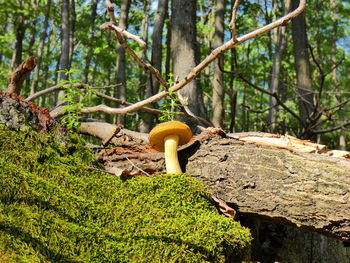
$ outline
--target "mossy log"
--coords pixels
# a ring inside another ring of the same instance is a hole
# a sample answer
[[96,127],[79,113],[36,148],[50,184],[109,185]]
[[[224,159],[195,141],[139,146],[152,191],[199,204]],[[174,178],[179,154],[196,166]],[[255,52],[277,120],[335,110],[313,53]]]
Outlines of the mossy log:
[[[179,158],[184,171],[204,183],[210,188],[213,195],[225,202],[242,214],[270,220],[277,223],[289,224],[336,238],[345,241],[350,241],[350,161],[344,158],[339,158],[309,153],[302,153],[289,150],[243,142],[231,137],[224,138],[218,135],[206,135],[202,134],[200,139],[196,140],[190,145],[179,151]],[[161,173],[165,171],[163,153],[156,153],[146,147],[141,146],[137,149],[129,144],[100,153],[99,158],[109,170],[122,175],[135,175],[143,172],[152,173]]]

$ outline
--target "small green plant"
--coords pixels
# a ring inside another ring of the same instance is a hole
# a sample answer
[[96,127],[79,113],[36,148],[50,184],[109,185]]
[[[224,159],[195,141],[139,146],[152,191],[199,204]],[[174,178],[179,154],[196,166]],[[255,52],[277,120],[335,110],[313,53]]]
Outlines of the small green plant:
[[81,125],[78,119],[81,112],[81,108],[83,107],[83,102],[86,97],[90,94],[94,94],[96,92],[92,88],[88,86],[83,89],[80,87],[75,85],[79,81],[71,78],[72,74],[78,73],[76,69],[68,69],[64,70],[57,71],[59,72],[64,72],[65,75],[68,76],[68,79],[61,82],[58,84],[65,89],[65,94],[61,98],[64,103],[64,115],[60,121],[65,125],[68,130],[75,130]]
[[[163,113],[159,118],[162,122],[171,121],[173,121],[178,114],[179,114],[176,110],[180,108],[181,104],[176,92],[169,90],[166,91],[167,97],[163,102],[160,107]],[[168,86],[172,87],[175,83],[172,79],[174,75],[171,73],[167,76],[169,76],[169,78],[167,82]]]

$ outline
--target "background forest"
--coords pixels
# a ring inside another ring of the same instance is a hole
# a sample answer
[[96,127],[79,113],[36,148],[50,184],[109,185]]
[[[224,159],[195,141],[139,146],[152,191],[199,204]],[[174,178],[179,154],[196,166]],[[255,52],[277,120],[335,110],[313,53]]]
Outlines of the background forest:
[[[268,33],[248,41],[221,55],[219,59],[205,68],[196,79],[179,92],[187,100],[192,113],[206,119],[230,132],[253,131],[273,132],[316,140],[333,148],[350,149],[349,137],[350,125],[349,55],[350,5],[347,1],[330,1],[308,0],[306,11],[291,22]],[[90,94],[84,102],[85,107],[104,104],[114,107],[122,107],[123,102],[136,103],[165,89],[150,73],[136,63],[117,42],[114,33],[110,30],[100,31],[100,25],[110,20],[104,0],[18,0],[10,1],[0,0],[0,87],[5,92],[7,84],[7,78],[22,61],[30,56],[35,56],[39,63],[23,86],[20,96],[27,97],[39,91],[56,85],[69,78],[71,82],[82,83],[95,87],[122,84],[118,87],[98,90],[102,93],[118,99],[121,104]],[[128,39],[127,44],[142,60],[157,69],[170,86],[183,78],[215,48],[231,38],[230,23],[234,1],[226,0],[169,1],[165,0],[113,1],[118,26],[143,39],[147,45],[143,46],[136,41]],[[248,33],[281,17],[299,4],[298,0],[253,0],[241,2],[237,10],[236,31],[238,36]],[[89,116],[122,124],[129,129],[147,132],[159,121],[159,115],[139,111],[123,115],[114,116],[99,112]],[[59,93],[51,93],[37,99],[35,103],[52,109],[60,102]],[[159,109],[165,100],[160,100],[157,104],[147,105]],[[72,69],[67,76],[63,70]]]

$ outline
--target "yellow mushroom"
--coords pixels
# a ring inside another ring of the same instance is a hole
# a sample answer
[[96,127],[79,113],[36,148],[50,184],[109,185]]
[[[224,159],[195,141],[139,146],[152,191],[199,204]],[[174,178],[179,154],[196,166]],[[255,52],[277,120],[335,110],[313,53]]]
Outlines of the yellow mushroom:
[[151,147],[158,151],[164,151],[165,155],[166,169],[168,174],[174,173],[178,174],[182,173],[178,159],[177,150],[177,146],[188,143],[192,137],[192,133],[190,128],[185,124],[181,122],[177,121],[171,121],[169,122],[162,123],[153,128],[149,134],[149,140]]

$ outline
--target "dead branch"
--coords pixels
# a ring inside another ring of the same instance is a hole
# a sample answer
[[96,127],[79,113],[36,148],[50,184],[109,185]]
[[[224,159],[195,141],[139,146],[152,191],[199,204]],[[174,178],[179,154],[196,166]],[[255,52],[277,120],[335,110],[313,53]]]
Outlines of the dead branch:
[[[273,97],[275,98],[277,103],[276,106],[279,105],[285,109],[288,112],[301,123],[303,123],[300,117],[283,103],[280,99],[277,93],[272,93],[267,90],[264,89],[253,83],[249,80],[239,71],[234,71],[234,72],[223,69],[222,63],[218,63],[220,70],[224,73],[232,74],[238,76],[239,78],[250,86],[259,91],[260,92]],[[220,57],[219,60],[221,61]]]
[[231,31],[231,37],[233,41],[237,41],[236,28],[236,17],[238,8],[240,1],[241,0],[236,0],[234,5],[232,9],[232,14],[231,21],[229,25],[229,27]]
[[[65,88],[64,85],[56,85],[49,88],[37,92],[30,96],[25,99],[27,101],[32,101],[41,96],[51,93],[66,89]],[[114,85],[98,87],[91,87],[91,86],[87,84],[77,83],[78,84],[74,84],[74,86],[80,89],[84,89],[89,88],[97,90],[98,89],[110,89],[118,87],[123,85],[121,83]]]
[[319,134],[326,133],[338,130],[350,125],[350,121],[347,121],[339,125],[325,129],[319,130],[316,129],[311,131],[315,134]]
[[[165,80],[161,77],[158,70],[153,67],[150,63],[146,63],[142,61],[142,59],[137,56],[135,52],[131,49],[129,47],[125,41],[124,40],[122,36],[118,31],[113,28],[118,42],[123,48],[140,66],[146,70],[148,70],[159,82],[162,86],[167,87],[167,84]],[[110,0],[106,0],[107,11],[108,11],[112,23],[116,25],[116,20],[115,18],[113,5],[111,4]],[[106,28],[102,27],[102,31]],[[141,106],[144,106],[148,104],[145,104]],[[123,114],[127,113],[126,111],[125,113],[121,113]],[[116,114],[120,114],[118,113],[113,113]]]
[[21,63],[17,68],[14,73],[11,74],[8,79],[8,90],[6,90],[10,93],[14,93],[18,95],[20,94],[20,92],[22,85],[24,81],[28,76],[32,70],[36,67],[37,63],[37,59],[33,56],[31,56]]
[[[293,11],[279,19],[265,26],[240,37],[236,39],[232,39],[227,42],[221,46],[215,49],[200,63],[182,80],[178,83],[169,88],[169,90],[174,92],[179,90],[182,88],[198,76],[198,74],[220,55],[225,52],[232,48],[237,46],[248,40],[255,38],[272,30],[273,29],[286,24],[290,20],[294,18],[300,14],[306,8],[306,4],[305,0],[301,0],[298,7]],[[129,112],[137,110],[148,104],[154,103],[163,98],[168,94],[164,91],[131,105],[124,108],[113,108],[102,105],[91,107],[85,108],[85,113],[92,113],[102,111],[107,112],[110,114],[125,114]],[[109,11],[111,7],[107,7]],[[106,0],[107,3],[111,1]]]
[[140,46],[144,47],[147,45],[145,41],[143,41],[140,37],[133,34],[127,31],[126,30],[119,27],[113,22],[111,21],[112,22],[107,22],[103,24],[100,26],[100,30],[103,30],[112,29],[116,31],[126,37],[135,41],[140,44]]
[[[202,123],[207,127],[213,126],[210,122],[205,119],[194,114],[188,109],[188,111],[186,112],[175,112],[175,114],[182,116],[187,116],[192,118]],[[95,92],[95,95],[108,100],[119,103],[120,105],[127,106],[132,105],[132,103],[116,98],[112,97],[100,92]],[[50,112],[50,116],[54,119],[60,118],[61,117],[65,114],[65,110],[64,107],[58,107],[56,108]],[[156,109],[147,107],[143,107],[139,109],[153,114],[163,114],[163,111]],[[86,108],[82,108],[80,112],[87,114],[91,112],[86,111]],[[104,111],[102,108],[101,112],[109,113],[108,111]],[[103,105],[99,105],[104,107],[108,108],[108,106]],[[55,91],[60,89],[58,89],[55,85]],[[109,87],[113,87],[115,86],[111,86]],[[26,99],[29,100],[29,98]],[[95,87],[98,88],[100,87]],[[32,97],[31,100],[33,99]]]

